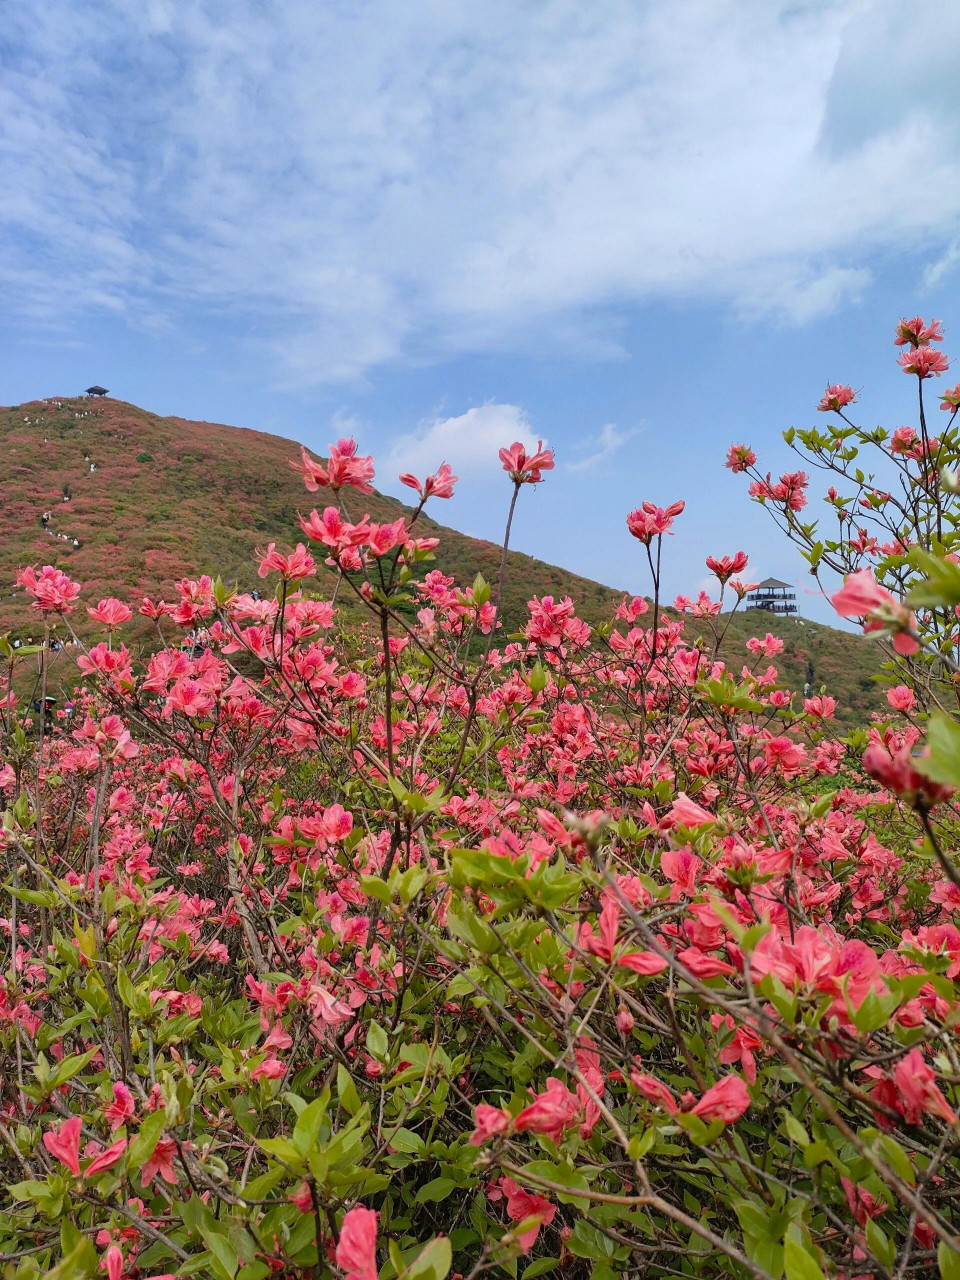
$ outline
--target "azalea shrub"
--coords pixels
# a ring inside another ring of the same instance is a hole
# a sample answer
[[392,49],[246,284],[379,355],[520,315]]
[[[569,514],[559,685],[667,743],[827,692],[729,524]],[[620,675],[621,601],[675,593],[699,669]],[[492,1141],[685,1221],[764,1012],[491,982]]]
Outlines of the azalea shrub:
[[[722,547],[706,561],[718,590],[667,604],[660,576],[684,503],[645,501],[625,519],[650,585],[592,630],[569,599],[532,598],[523,632],[505,635],[500,616],[506,549],[497,582],[457,583],[430,566],[435,540],[417,528],[425,503],[451,497],[456,476],[400,477],[417,496],[410,516],[379,526],[362,513],[375,465],[346,439],[296,463],[320,505],[301,520],[305,542],[261,552],[256,594],[205,576],[176,582],[168,600],[91,600],[57,567],[27,567],[18,575],[50,638],[75,640],[80,677],[72,717],[35,715],[17,674],[37,653],[0,639],[4,888],[0,985],[0,1265],[6,1278],[428,1280],[518,1277],[718,1276],[771,1278],[960,1276],[960,1061],[957,1050],[960,884],[955,858],[960,754],[956,682],[960,599],[954,388],[948,425],[935,441],[924,423],[923,382],[946,368],[938,324],[900,324],[901,363],[921,388],[919,429],[866,432],[852,425],[850,388],[830,386],[821,404],[839,423],[788,437],[851,488],[826,495],[839,521],[832,539],[802,521],[807,474],[763,477],[748,446],[733,446],[727,463],[801,545],[840,613],[863,623],[887,689],[888,713],[841,736],[829,690],[794,694],[777,677],[778,639],[763,627],[735,659],[724,644],[729,615],[749,593],[747,555]],[[504,547],[525,488],[548,480],[553,453],[516,444],[501,450],[509,503]],[[135,614],[155,624],[155,644],[129,649],[123,637]],[[365,626],[342,626],[337,609],[347,594],[367,613]],[[868,447],[896,480],[876,480],[854,464]],[[318,562],[336,570],[334,592],[319,591]]]

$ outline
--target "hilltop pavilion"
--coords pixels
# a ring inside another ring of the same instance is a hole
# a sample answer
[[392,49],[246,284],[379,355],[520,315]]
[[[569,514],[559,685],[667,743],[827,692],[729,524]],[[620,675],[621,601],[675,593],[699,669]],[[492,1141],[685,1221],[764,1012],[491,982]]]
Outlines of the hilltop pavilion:
[[746,596],[746,606],[747,610],[760,610],[779,615],[797,614],[796,596],[790,584],[771,577],[759,583],[755,589]]

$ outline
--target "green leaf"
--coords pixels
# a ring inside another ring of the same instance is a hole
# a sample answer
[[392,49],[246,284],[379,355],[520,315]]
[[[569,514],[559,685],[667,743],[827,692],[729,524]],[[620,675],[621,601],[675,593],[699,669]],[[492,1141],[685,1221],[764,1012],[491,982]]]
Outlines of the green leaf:
[[489,585],[481,574],[477,572],[473,585],[473,596],[476,603],[481,606],[487,603],[491,597],[491,589]]
[[370,875],[361,875],[360,879],[362,888],[365,895],[375,898],[381,902],[388,903],[392,897],[390,889],[386,882],[379,877]]
[[352,1077],[343,1064],[338,1064],[337,1073],[337,1093],[340,1104],[349,1115],[354,1116],[358,1113],[363,1105]]
[[900,1004],[900,993],[890,993],[880,996],[871,990],[863,1000],[859,1008],[852,1013],[854,1023],[858,1030],[864,1033],[870,1033],[887,1024],[893,1012]]
[[546,1257],[539,1259],[533,1262],[526,1268],[522,1274],[522,1280],[534,1280],[534,1278],[548,1273],[556,1269],[559,1265],[559,1259]]
[[152,1155],[163,1132],[166,1121],[165,1111],[161,1109],[148,1116],[141,1125],[137,1135],[129,1145],[126,1155],[126,1167],[130,1170],[139,1169]]
[[933,714],[928,727],[927,736],[929,757],[916,756],[910,761],[917,771],[938,782],[960,787],[960,725],[939,711]]
[[811,1140],[804,1127],[796,1117],[788,1110],[784,1109],[784,1127],[789,1138],[794,1142],[801,1146],[805,1146],[809,1145]]
[[96,1054],[100,1051],[97,1047],[83,1054],[63,1059],[52,1073],[45,1085],[45,1092],[50,1092],[72,1078],[85,1068]]
[[422,1138],[417,1134],[405,1128],[399,1128],[388,1137],[389,1145],[397,1151],[411,1153],[419,1153],[423,1151],[425,1144]]
[[389,1057],[389,1044],[386,1031],[376,1022],[372,1022],[367,1026],[366,1037],[366,1050],[375,1058],[382,1061]]
[[439,1236],[426,1246],[411,1265],[407,1268],[406,1275],[409,1280],[446,1280],[452,1261],[452,1250],[450,1242],[445,1236]]
[[320,1127],[325,1118],[328,1104],[328,1096],[325,1090],[322,1095],[307,1106],[299,1116],[295,1125],[292,1137],[294,1146],[302,1154],[306,1154],[315,1148]]
[[889,1134],[881,1134],[879,1140],[883,1156],[892,1169],[906,1182],[912,1186],[916,1186],[916,1172],[904,1149]]
[[456,903],[448,910],[447,923],[451,934],[465,942],[470,946],[484,954],[492,954],[501,950],[501,944],[487,923],[463,905]]
[[[522,1171],[539,1179],[586,1192],[588,1185],[586,1178],[568,1162],[556,1163],[548,1161],[535,1161],[525,1164]],[[576,1206],[583,1208],[586,1202],[586,1196],[563,1195],[557,1191],[556,1196],[560,1203]]]
[[200,1229],[205,1245],[216,1258],[220,1265],[232,1279],[235,1275],[238,1267],[237,1252],[225,1236],[214,1230],[205,1229],[202,1225]]
[[907,605],[914,608],[952,607],[960,603],[960,566],[948,561],[920,548],[914,548],[908,556],[909,564],[924,575],[924,580],[913,587],[906,598]]
[[956,1252],[945,1242],[941,1241],[938,1246],[937,1255],[941,1280],[960,1280],[960,1255]]
[[98,1258],[93,1242],[87,1238],[81,1238],[58,1265],[46,1273],[46,1280],[84,1280],[97,1274]]
[[865,1227],[866,1240],[869,1248],[876,1258],[887,1267],[892,1267],[896,1259],[896,1246],[874,1219],[868,1218]]
[[614,1242],[596,1228],[581,1218],[577,1222],[573,1232],[567,1242],[568,1247],[576,1256],[602,1262],[612,1258],[616,1248]]
[[825,1280],[824,1275],[817,1261],[792,1236],[788,1236],[784,1244],[784,1263],[786,1280]]
[[442,1201],[457,1187],[457,1183],[451,1178],[447,1177],[437,1177],[420,1188],[416,1196],[416,1203],[430,1203]]

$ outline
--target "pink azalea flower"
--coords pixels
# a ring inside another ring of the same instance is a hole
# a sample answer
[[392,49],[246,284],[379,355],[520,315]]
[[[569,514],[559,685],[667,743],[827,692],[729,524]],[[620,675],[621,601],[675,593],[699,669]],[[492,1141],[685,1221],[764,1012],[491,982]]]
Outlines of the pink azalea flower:
[[359,523],[353,524],[344,519],[338,508],[332,506],[325,508],[322,516],[314,509],[306,519],[300,517],[300,525],[304,532],[311,540],[318,541],[336,551],[341,551],[361,545],[369,536],[371,527],[366,514]]
[[648,501],[644,501],[641,506],[627,516],[627,528],[633,536],[648,546],[652,539],[671,532],[673,519],[682,513],[685,507],[685,502],[681,500],[671,504],[665,508],[661,508]]
[[289,1200],[303,1213],[312,1212],[313,1200],[309,1184],[305,1181],[302,1181],[296,1191],[289,1196]]
[[43,1136],[43,1143],[48,1152],[68,1168],[70,1172],[79,1178],[80,1174],[79,1154],[80,1150],[81,1118],[74,1116],[63,1122],[59,1129],[48,1129]]
[[147,1188],[158,1174],[169,1184],[174,1185],[177,1181],[177,1176],[173,1164],[173,1160],[177,1153],[177,1146],[173,1139],[161,1138],[153,1152],[143,1165],[142,1172],[142,1185]]
[[914,757],[910,748],[906,746],[893,755],[880,743],[873,743],[864,751],[863,764],[866,772],[888,789],[914,807],[928,809],[950,798],[954,791],[951,786],[936,783],[916,770],[913,763]]
[[843,587],[830,598],[838,615],[850,618],[861,617],[866,619],[864,632],[888,631],[893,633],[893,645],[897,652],[907,656],[917,652],[920,643],[912,633],[915,625],[914,616],[888,591],[878,584],[870,570],[862,570],[847,576]]
[[622,954],[617,958],[617,964],[634,972],[641,976],[655,976],[665,971],[668,966],[668,961],[653,951],[641,951]]
[[901,684],[888,690],[886,696],[889,704],[894,710],[905,711],[912,710],[916,703],[915,695],[909,687]]
[[453,496],[454,485],[458,480],[447,463],[443,463],[435,474],[428,475],[423,485],[412,473],[403,473],[398,477],[402,483],[418,492],[422,501],[426,501],[429,497],[433,496],[447,500]]
[[335,1253],[336,1264],[345,1272],[345,1280],[377,1280],[378,1272],[376,1260],[376,1249],[378,1214],[362,1206],[356,1206],[345,1214],[341,1224],[340,1233]]
[[270,542],[266,552],[256,553],[261,557],[257,575],[264,579],[271,571],[277,572],[287,581],[298,580],[316,573],[316,563],[303,543],[298,543],[296,549],[287,557],[276,551],[276,543]]
[[542,481],[542,471],[553,469],[555,464],[553,450],[542,448],[542,441],[538,441],[537,450],[529,456],[522,442],[515,442],[508,448],[499,449],[499,457],[504,469],[516,484],[527,483],[538,483]]
[[470,1143],[475,1146],[480,1146],[491,1140],[496,1135],[505,1131],[509,1126],[511,1118],[509,1112],[502,1108],[496,1108],[487,1104],[479,1104],[475,1110],[475,1129],[470,1138]]
[[116,1245],[110,1245],[104,1257],[104,1269],[107,1275],[107,1280],[122,1280],[124,1265],[123,1253],[120,1247]]
[[528,1254],[538,1235],[541,1226],[549,1225],[555,1217],[557,1207],[543,1197],[532,1193],[518,1186],[514,1180],[508,1177],[500,1178],[500,1187],[504,1195],[508,1214],[512,1221],[522,1221],[534,1218],[537,1220],[533,1226],[517,1237],[524,1256]]
[[122,1158],[127,1146],[127,1141],[124,1137],[98,1153],[84,1171],[84,1177],[90,1177],[110,1169]]
[[650,1075],[631,1072],[631,1081],[645,1099],[672,1115],[676,1115],[680,1109],[670,1089],[656,1078]]
[[534,1132],[543,1133],[559,1143],[565,1129],[572,1125],[579,1109],[579,1100],[555,1077],[549,1077],[545,1091],[535,1097],[533,1102],[519,1113],[513,1122],[516,1132]]
[[111,630],[131,619],[133,615],[132,610],[122,602],[114,598],[100,599],[97,607],[88,607],[87,612],[92,619]]
[[754,451],[744,444],[731,445],[728,451],[725,466],[735,474],[745,471],[756,462],[756,455]]
[[816,408],[821,412],[838,411],[857,401],[857,395],[850,386],[843,384],[829,384]]
[[920,346],[904,351],[898,358],[898,363],[903,371],[907,374],[915,374],[921,380],[946,372],[949,367],[949,360],[944,353],[929,346]]
[[896,330],[894,342],[898,346],[922,347],[932,342],[941,342],[943,338],[942,322],[932,319],[928,327],[921,317],[917,316],[909,321],[901,317]]
[[16,584],[24,588],[34,599],[33,608],[44,613],[59,613],[65,615],[71,612],[81,590],[81,585],[69,579],[64,572],[47,564],[41,570],[39,576],[31,566],[19,571],[16,577]]
[[291,462],[291,466],[303,474],[307,490],[314,493],[320,488],[329,487],[335,492],[344,487],[350,487],[365,495],[375,492],[369,482],[376,476],[372,457],[357,456],[357,444],[351,439],[340,439],[337,444],[329,446],[329,461],[326,467],[310,458],[305,448],[301,447],[301,463]]
[[716,822],[715,816],[692,800],[684,792],[680,792],[677,796],[672,805],[668,816],[673,824],[689,827],[695,827]]
[[921,1124],[927,1115],[935,1115],[951,1124],[956,1123],[958,1118],[937,1086],[934,1072],[925,1061],[919,1048],[914,1047],[900,1061],[894,1070],[893,1076],[898,1096],[898,1104],[909,1124]]
[[692,1113],[698,1116],[708,1124],[718,1119],[727,1124],[737,1120],[750,1106],[750,1098],[744,1081],[738,1075],[731,1075],[722,1079],[708,1089],[692,1109]]
[[739,551],[733,556],[724,556],[720,558],[708,555],[705,562],[706,566],[719,580],[723,585],[734,574],[742,572],[748,565],[748,556],[744,551]]

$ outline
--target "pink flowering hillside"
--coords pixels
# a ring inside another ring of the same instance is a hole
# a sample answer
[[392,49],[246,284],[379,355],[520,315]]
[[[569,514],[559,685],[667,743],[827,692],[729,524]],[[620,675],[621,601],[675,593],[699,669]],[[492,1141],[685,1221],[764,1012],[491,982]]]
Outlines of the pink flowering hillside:
[[[378,506],[375,462],[355,440],[334,441],[321,458],[291,447],[261,483],[299,486],[278,529],[257,530],[258,557],[239,579],[180,567],[160,586],[83,581],[82,562],[35,555],[10,575],[35,637],[77,668],[72,710],[42,711],[48,672],[35,647],[0,638],[0,848],[4,860],[0,958],[0,1263],[11,1280],[171,1280],[478,1280],[482,1277],[713,1277],[807,1280],[960,1276],[960,801],[960,483],[959,386],[930,403],[929,385],[949,368],[938,321],[901,320],[894,335],[917,423],[888,433],[856,425],[857,395],[842,383],[826,388],[817,427],[785,437],[803,456],[797,470],[766,474],[748,443],[733,444],[726,463],[795,543],[877,674],[878,706],[847,731],[835,692],[799,693],[780,677],[781,640],[739,612],[750,581],[750,551],[718,543],[705,565],[716,586],[694,601],[664,598],[670,550],[685,534],[682,496],[639,493],[621,534],[636,551],[638,590],[611,598],[606,618],[581,609],[572,593],[510,588],[512,520],[533,495],[548,502],[553,453],[503,441],[505,548],[461,580],[444,559],[444,532],[423,516],[460,484],[441,458],[430,475],[404,473],[410,507]],[[37,704],[19,695],[22,669],[39,673]],[[523,617],[506,621],[508,590],[523,590]],[[830,517],[819,534],[813,502]]]
[[[297,518],[307,499],[300,447],[289,440],[246,429],[162,417],[113,399],[52,398],[0,411],[0,440],[6,465],[0,473],[0,582],[0,631],[22,640],[39,638],[30,598],[12,583],[22,565],[52,563],[83,583],[88,598],[118,597],[138,603],[144,595],[162,597],[180,577],[208,573],[249,592],[258,588],[256,549],[303,538]],[[780,674],[793,691],[802,691],[812,662],[815,683],[836,698],[838,721],[851,728],[864,713],[883,707],[871,650],[843,631],[802,620],[769,616],[763,626],[784,643],[778,658]],[[513,550],[509,551],[501,611],[505,628],[513,633],[525,623],[529,595],[575,598],[580,615],[594,626],[610,616],[624,594]],[[420,524],[439,540],[431,563],[459,582],[471,582],[478,572],[491,580],[497,573],[501,547],[457,532],[430,517],[455,519],[456,507],[442,483],[432,489]],[[414,509],[378,492],[357,494],[364,511],[383,525],[410,516]],[[758,624],[734,614],[722,645],[736,661]],[[58,696],[74,683],[74,668],[56,658],[48,663],[48,680]],[[136,612],[127,644],[153,646],[156,632]],[[341,624],[356,627],[366,616],[351,597],[339,598]],[[335,578],[322,560],[317,567],[327,595],[333,593]],[[74,621],[86,640],[95,634],[85,613]],[[633,588],[647,591],[644,566],[638,563]],[[21,692],[28,697],[31,686],[21,676]]]

